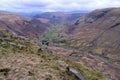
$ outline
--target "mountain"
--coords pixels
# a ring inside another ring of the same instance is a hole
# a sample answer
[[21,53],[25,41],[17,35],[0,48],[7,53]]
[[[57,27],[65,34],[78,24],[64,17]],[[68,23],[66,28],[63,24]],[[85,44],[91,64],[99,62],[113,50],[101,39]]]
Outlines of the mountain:
[[34,15],[33,18],[44,18],[50,20],[51,23],[54,24],[64,24],[76,19],[86,14],[86,12],[44,12],[46,13],[38,14]]
[[120,17],[120,8],[108,8],[104,9],[99,9],[92,12],[80,18],[76,21],[74,21],[67,25],[67,31],[66,31],[68,35],[69,35],[71,39],[69,43],[71,47],[73,47],[80,50],[93,54],[96,54],[107,59],[109,61],[116,66],[118,66],[120,67],[120,49]]
[[17,12],[17,14],[28,17],[31,17],[37,14],[42,14],[44,12]]
[[37,36],[42,34],[43,33],[48,30],[50,25],[49,22],[47,24],[46,21],[37,19],[29,18],[30,17],[25,17],[18,15],[19,14],[9,12],[1,11],[0,14],[0,28],[4,28],[16,33],[17,34],[23,36],[25,36],[32,39],[37,37]]
[[74,44],[77,44],[76,47],[88,47],[86,46],[93,48],[97,50],[98,48],[98,52],[96,53],[102,54],[106,54],[106,56],[110,56],[111,54],[111,57],[113,52],[114,57],[120,54],[119,51],[120,47],[119,43],[120,45],[120,35],[119,37],[120,31],[120,20],[119,16],[120,12],[120,8],[107,8],[109,9],[96,10],[90,13],[85,16],[82,17],[78,20],[72,25],[72,29],[70,25],[68,28],[70,33],[72,33],[72,38],[76,40],[76,39],[80,40]]

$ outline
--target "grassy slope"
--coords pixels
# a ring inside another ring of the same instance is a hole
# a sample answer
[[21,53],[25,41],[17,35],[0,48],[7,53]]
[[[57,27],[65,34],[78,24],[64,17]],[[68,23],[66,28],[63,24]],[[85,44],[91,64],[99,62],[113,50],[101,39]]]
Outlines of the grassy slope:
[[51,27],[49,31],[44,33],[44,34],[39,37],[40,42],[41,41],[45,39],[56,39],[58,35],[57,30],[57,28],[55,27]]
[[53,47],[53,45],[56,46],[62,46],[62,47],[66,45],[65,43],[66,43],[68,39],[65,33],[63,33],[64,27],[63,26],[65,25],[53,25],[48,32],[46,32],[42,35],[39,37],[39,41],[41,41],[47,39],[51,40],[55,40],[56,41],[51,44]]
[[[0,37],[0,79],[2,80],[6,79],[5,80],[9,79],[14,80],[76,80],[74,76],[74,75],[71,74],[66,72],[65,65],[68,64],[72,67],[77,69],[77,70],[81,72],[81,73],[85,79],[86,80],[107,80],[107,78],[105,77],[100,73],[94,70],[92,70],[88,68],[86,68],[81,65],[77,63],[72,63],[74,62],[64,60],[64,59],[56,57],[57,56],[52,56],[48,53],[49,54],[43,54],[44,50],[39,51],[40,47],[33,42],[34,41],[25,40],[20,38],[16,38],[12,36],[9,32],[5,31],[0,31],[5,34],[4,35]],[[19,46],[22,45],[22,47]]]

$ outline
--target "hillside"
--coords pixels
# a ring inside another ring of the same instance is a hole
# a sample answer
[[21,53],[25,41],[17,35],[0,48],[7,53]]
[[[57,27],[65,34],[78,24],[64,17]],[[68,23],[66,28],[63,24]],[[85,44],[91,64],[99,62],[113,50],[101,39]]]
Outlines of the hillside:
[[21,38],[18,35],[17,37],[13,35],[12,34],[12,33],[7,30],[2,30],[4,29],[0,30],[0,66],[0,79],[3,80],[76,80],[76,78],[73,74],[66,71],[66,65],[69,64],[70,66],[71,67],[76,69],[81,73],[85,80],[91,80],[95,79],[100,80],[109,80],[105,77],[99,72],[83,66],[80,64],[78,64],[78,63],[63,59],[61,56],[61,58],[56,55],[56,56],[51,55],[51,52],[44,47],[46,46],[39,45],[32,41],[27,39]]
[[[115,66],[120,67],[120,36],[119,37],[120,33],[120,8],[105,8],[107,9],[102,9],[93,11],[90,13],[80,18],[76,21],[74,21],[67,25],[67,31],[66,31],[69,36],[69,47],[71,47],[78,50],[83,51],[85,53],[89,53],[91,55],[96,55],[103,59],[103,58]],[[118,70],[119,72],[119,69]]]
[[120,9],[118,8],[113,9],[115,8],[111,9],[106,9],[100,10],[96,10],[85,16],[79,19],[76,23],[79,23],[77,24],[73,24],[74,28],[74,32],[73,30],[72,35],[73,37],[72,38],[76,40],[77,38],[78,40],[78,44],[77,42],[74,44],[77,44],[76,47],[88,47],[92,49],[94,49],[92,50],[97,52],[95,53],[103,54],[107,57],[112,57],[112,55],[115,59],[119,59],[117,58],[118,54],[120,57],[119,49],[120,51],[119,39],[120,41],[119,33],[120,35],[120,17],[119,19],[120,10],[119,12]]
[[18,34],[18,35],[25,36],[32,39],[38,37],[36,36],[40,35],[46,31],[48,31],[49,26],[50,26],[49,22],[47,23],[43,20],[28,18],[30,17],[25,17],[18,15],[14,13],[9,12],[5,12],[1,11],[0,14],[0,28],[7,29]]

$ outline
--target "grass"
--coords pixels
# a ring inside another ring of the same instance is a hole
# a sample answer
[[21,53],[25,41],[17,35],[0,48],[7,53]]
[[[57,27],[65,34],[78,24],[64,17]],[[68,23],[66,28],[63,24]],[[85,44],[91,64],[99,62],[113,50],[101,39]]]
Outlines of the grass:
[[102,54],[103,50],[103,48],[96,48],[98,49],[94,49],[93,52],[94,53],[98,54]]
[[[4,31],[4,32],[6,36],[4,37],[0,37],[0,79],[12,79],[21,80],[25,79],[26,80],[30,79],[35,80],[39,79],[46,80],[69,80],[69,78],[73,78],[71,79],[75,80],[75,77],[71,77],[71,75],[66,74],[65,73],[63,77],[63,73],[67,72],[66,71],[64,67],[65,62],[63,61],[60,62],[60,61],[57,56],[51,56],[50,53],[45,50],[45,51],[38,52],[41,47],[40,47],[35,43],[33,41],[21,39],[22,38],[17,38],[9,35],[8,33]],[[19,47],[19,44],[23,46],[21,47]],[[43,53],[46,52],[48,53]],[[8,75],[7,77],[5,76]],[[9,68],[9,72],[8,70]],[[9,44],[10,43],[12,44]]]
[[59,46],[64,46],[67,41],[68,40],[66,35],[65,34],[64,32],[63,34],[63,28],[64,30],[63,25],[55,25],[57,26],[53,25],[48,32],[46,32],[42,35],[39,37],[39,41],[46,40],[47,39],[52,40],[54,41],[50,43],[50,45]]
[[71,62],[72,61],[67,61],[70,66],[70,67],[74,68],[79,71],[84,78],[84,80],[108,80],[108,78],[104,76],[99,72],[90,68],[84,66],[79,63]]
[[44,34],[39,37],[40,42],[41,41],[45,39],[56,39],[57,38],[59,34],[57,33],[63,28],[61,26],[57,27],[56,26],[52,26],[49,31],[44,33]]
[[[21,80],[35,80],[39,79],[44,80],[76,80],[75,76],[73,74],[69,73],[66,72],[66,64],[68,64],[72,67],[76,69],[81,72],[81,73],[85,79],[86,80],[108,80],[102,74],[94,70],[87,68],[83,66],[78,63],[70,62],[72,61],[67,61],[63,59],[58,56],[54,56],[50,54],[51,53],[46,51],[48,50],[44,49],[40,52],[39,51],[40,48],[42,48],[32,41],[28,40],[25,40],[20,38],[16,38],[11,35],[9,35],[10,33],[4,31],[5,37],[0,37],[0,43],[4,43],[5,44],[0,44],[0,71],[3,71],[1,72],[0,73],[0,79],[9,79],[14,80],[12,79]],[[19,44],[23,46],[21,47],[19,47]],[[11,42],[13,44],[8,44]],[[7,76],[5,75],[6,73],[7,75]],[[43,53],[46,52],[48,53]],[[6,72],[3,72],[4,71]]]

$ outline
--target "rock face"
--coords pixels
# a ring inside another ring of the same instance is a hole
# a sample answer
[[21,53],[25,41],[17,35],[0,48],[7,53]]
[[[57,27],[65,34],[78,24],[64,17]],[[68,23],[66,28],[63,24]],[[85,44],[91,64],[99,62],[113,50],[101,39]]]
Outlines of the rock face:
[[104,9],[96,10],[80,18],[79,20],[72,22],[68,25],[67,29],[69,34],[71,38],[70,46],[71,46],[80,50],[87,51],[89,51],[93,53],[96,53],[111,60],[115,65],[120,66],[119,64],[120,58],[119,60],[120,54],[120,23],[120,8],[106,8],[108,9]]
[[14,13],[6,12],[2,12],[4,11],[0,12],[0,28],[2,28],[7,29],[16,33],[19,35],[25,36],[32,39],[33,38],[37,37],[39,35],[48,30],[48,27],[51,25],[48,23],[44,23],[43,21],[36,19],[34,19],[26,17],[21,16]]

